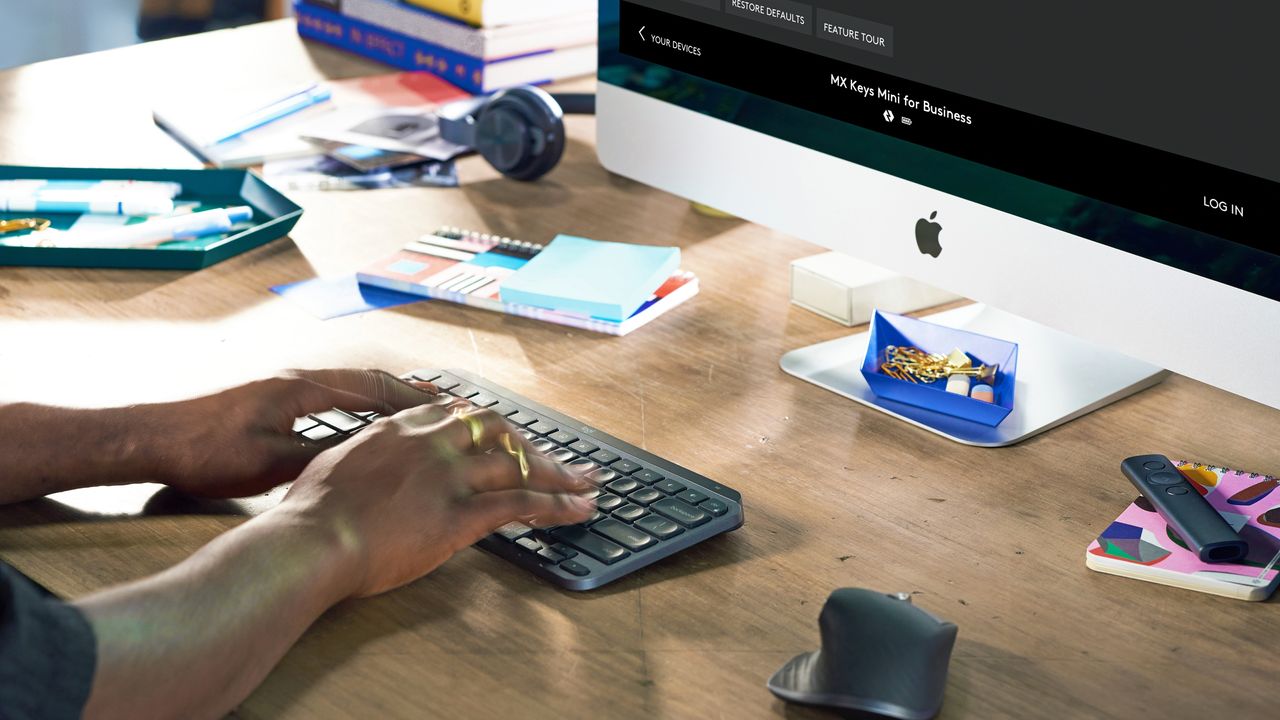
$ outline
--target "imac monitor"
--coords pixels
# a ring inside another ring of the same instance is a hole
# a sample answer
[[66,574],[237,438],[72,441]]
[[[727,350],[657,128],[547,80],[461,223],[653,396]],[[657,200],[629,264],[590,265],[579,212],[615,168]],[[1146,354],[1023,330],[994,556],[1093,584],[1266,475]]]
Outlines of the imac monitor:
[[[948,321],[1020,343],[1018,393],[1029,390],[1000,429],[976,433],[894,407],[880,408],[958,440],[980,445],[1007,445],[1158,381],[1166,368],[1280,409],[1280,385],[1270,371],[1238,372],[1240,358],[1256,358],[1264,369],[1280,354],[1280,239],[1273,214],[1280,208],[1280,96],[1272,88],[1280,63],[1280,4],[1154,0],[1065,2],[896,0],[601,0],[598,145],[601,161],[610,170],[974,299],[987,309],[966,309]],[[838,344],[787,355],[785,370],[873,405],[858,387],[852,346]]]

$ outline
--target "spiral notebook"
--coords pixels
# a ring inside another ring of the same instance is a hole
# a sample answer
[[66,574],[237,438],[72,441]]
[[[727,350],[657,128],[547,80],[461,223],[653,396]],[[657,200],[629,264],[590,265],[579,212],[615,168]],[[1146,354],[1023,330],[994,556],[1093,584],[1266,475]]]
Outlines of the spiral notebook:
[[1272,476],[1183,461],[1175,464],[1195,487],[1249,545],[1248,555],[1239,563],[1203,563],[1145,498],[1139,497],[1087,547],[1085,565],[1096,571],[1233,598],[1254,601],[1267,599],[1280,582],[1280,480]]
[[406,246],[400,251],[369,266],[357,274],[358,282],[364,284],[606,334],[625,335],[671,310],[697,294],[699,287],[695,274],[676,269],[627,319],[615,321],[541,307],[503,301],[500,295],[503,282],[545,249],[542,245],[456,228],[442,228]]

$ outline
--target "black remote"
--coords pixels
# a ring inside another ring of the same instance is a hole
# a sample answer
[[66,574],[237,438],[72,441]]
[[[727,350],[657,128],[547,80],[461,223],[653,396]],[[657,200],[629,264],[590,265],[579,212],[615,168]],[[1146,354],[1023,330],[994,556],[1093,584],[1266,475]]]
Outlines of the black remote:
[[1201,561],[1209,563],[1233,562],[1242,558],[1248,553],[1248,545],[1233,529],[1167,457],[1160,455],[1141,455],[1128,458],[1121,463],[1122,472],[1147,499],[1168,524],[1199,557]]

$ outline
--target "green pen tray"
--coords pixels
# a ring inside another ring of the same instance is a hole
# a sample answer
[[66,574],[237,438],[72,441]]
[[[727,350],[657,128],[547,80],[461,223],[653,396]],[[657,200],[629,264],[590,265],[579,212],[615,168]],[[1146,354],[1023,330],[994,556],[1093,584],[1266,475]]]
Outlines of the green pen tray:
[[[25,266],[194,270],[210,266],[289,234],[302,214],[302,209],[250,171],[239,169],[209,169],[197,170],[143,169],[67,168],[0,165],[0,179],[121,180],[180,182],[184,190],[178,200],[196,201],[202,206],[224,207],[242,205],[253,208],[253,227],[224,235],[170,243],[154,248],[73,248],[0,246],[0,266]],[[0,213],[0,220],[37,216],[49,219],[54,228],[65,229],[78,220],[81,215],[60,213]]]

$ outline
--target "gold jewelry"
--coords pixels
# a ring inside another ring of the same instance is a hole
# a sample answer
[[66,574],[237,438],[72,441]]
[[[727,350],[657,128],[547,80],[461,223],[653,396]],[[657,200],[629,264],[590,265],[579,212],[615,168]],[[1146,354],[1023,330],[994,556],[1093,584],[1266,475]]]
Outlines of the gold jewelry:
[[471,444],[471,449],[477,449],[480,447],[484,437],[484,426],[482,421],[473,414],[463,412],[453,413],[454,419],[458,420],[466,426],[470,434]]
[[527,488],[529,483],[530,467],[524,450],[524,446],[513,438],[510,434],[504,433],[499,438],[500,442],[507,453],[517,460],[521,481],[522,488]]

